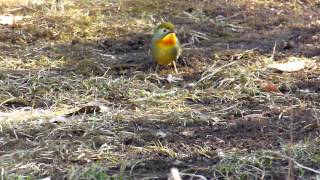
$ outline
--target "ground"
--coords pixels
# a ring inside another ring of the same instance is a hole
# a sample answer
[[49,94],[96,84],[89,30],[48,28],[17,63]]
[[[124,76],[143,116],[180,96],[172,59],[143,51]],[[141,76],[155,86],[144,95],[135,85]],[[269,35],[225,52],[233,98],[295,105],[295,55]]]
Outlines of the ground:
[[[180,1],[158,0],[153,1],[133,0],[110,1],[64,0],[64,10],[55,1],[0,0],[0,14],[22,16],[23,20],[10,25],[0,24],[0,110],[0,159],[1,177],[5,179],[36,179],[48,177],[52,179],[167,179],[171,167],[177,167],[184,179],[319,179],[320,153],[319,125],[320,105],[320,3],[316,1],[261,1],[257,0],[207,1],[198,0]],[[177,63],[179,73],[175,73],[172,67],[161,66],[155,73],[156,64],[151,60],[149,48],[153,28],[163,20],[171,21],[176,25],[177,35],[183,46],[183,52]],[[304,69],[294,72],[282,72],[267,68],[269,64],[286,62],[294,60],[304,60],[308,65]]]

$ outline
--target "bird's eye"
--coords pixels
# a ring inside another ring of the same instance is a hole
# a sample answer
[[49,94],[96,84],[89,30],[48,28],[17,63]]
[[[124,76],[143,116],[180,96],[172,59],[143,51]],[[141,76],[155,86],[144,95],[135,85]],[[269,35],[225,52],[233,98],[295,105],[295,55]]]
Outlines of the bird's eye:
[[168,30],[164,29],[163,32],[166,33],[167,31]]

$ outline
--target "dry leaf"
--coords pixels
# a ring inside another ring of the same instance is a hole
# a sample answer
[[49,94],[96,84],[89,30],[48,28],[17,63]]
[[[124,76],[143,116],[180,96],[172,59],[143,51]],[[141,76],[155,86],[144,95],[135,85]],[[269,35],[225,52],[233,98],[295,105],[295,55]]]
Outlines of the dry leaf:
[[265,82],[261,84],[261,89],[266,92],[279,92],[278,86],[275,84],[271,82]]
[[295,61],[293,62],[282,63],[276,64],[271,64],[267,66],[267,68],[274,69],[284,72],[293,72],[298,71],[304,69],[305,65],[305,61]]

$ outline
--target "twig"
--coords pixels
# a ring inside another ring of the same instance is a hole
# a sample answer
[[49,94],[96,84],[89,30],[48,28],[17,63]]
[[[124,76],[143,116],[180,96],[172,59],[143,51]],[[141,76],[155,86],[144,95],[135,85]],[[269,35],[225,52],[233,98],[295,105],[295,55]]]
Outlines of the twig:
[[207,180],[204,176],[200,175],[193,174],[187,173],[180,173],[181,175],[186,176],[190,176],[191,178],[195,177],[200,179],[201,180]]
[[15,97],[11,97],[13,98],[10,98],[0,103],[0,107],[1,106],[7,103],[8,102],[12,101],[13,100],[17,98]]
[[272,61],[273,60],[274,60],[275,51],[276,51],[277,42],[276,40],[273,48],[272,56],[270,57]]
[[320,174],[320,171],[313,169],[309,167],[307,167],[299,163],[294,159],[293,158],[284,156],[284,157],[289,159],[293,161],[291,162],[293,162],[298,166],[303,169],[308,170],[315,173]]

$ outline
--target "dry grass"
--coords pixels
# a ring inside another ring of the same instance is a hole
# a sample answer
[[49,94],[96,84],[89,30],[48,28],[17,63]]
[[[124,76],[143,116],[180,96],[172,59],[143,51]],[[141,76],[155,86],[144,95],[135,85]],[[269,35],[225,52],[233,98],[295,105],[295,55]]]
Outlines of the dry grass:
[[[319,4],[316,0],[305,3],[298,1],[215,1],[144,1],[140,0],[96,1],[64,1],[64,13],[56,8],[54,2],[36,1],[0,1],[0,13],[24,16],[24,20],[10,26],[1,24],[0,35],[0,173],[4,179],[31,179],[49,177],[56,179],[153,179],[166,179],[171,167],[177,167],[183,178],[218,179],[285,179],[289,171],[297,179],[315,179],[319,177],[320,154],[319,137],[319,84],[319,47]],[[170,20],[176,24],[179,38],[183,45],[183,54],[178,63],[179,74],[173,74],[172,67],[161,67],[159,73],[154,73],[154,65],[150,59],[149,44],[153,27],[162,20]],[[312,66],[295,73],[280,73],[269,70],[265,66],[276,61],[286,61],[293,57],[312,62]],[[279,91],[275,92],[266,90],[265,83],[275,84]],[[88,110],[89,105],[100,109]],[[277,46],[273,55],[275,41]]]

